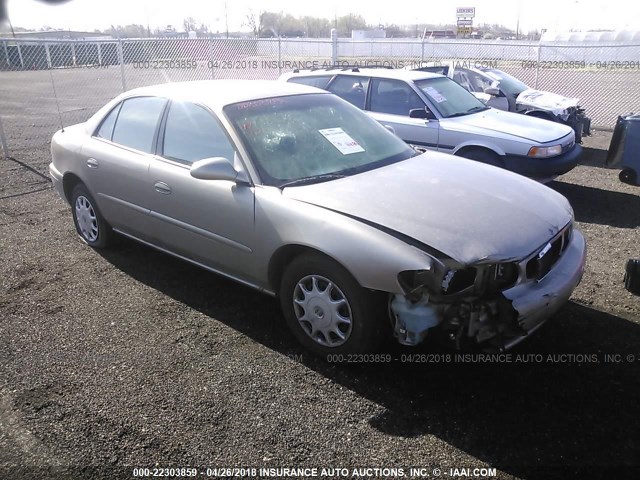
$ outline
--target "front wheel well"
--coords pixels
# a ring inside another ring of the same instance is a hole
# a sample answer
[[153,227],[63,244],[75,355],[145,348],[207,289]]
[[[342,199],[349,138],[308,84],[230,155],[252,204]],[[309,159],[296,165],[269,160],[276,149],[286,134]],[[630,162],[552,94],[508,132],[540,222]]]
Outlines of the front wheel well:
[[543,119],[551,121],[555,121],[555,119],[553,116],[546,112],[538,110],[532,110],[524,113],[526,115],[531,117]]
[[68,202],[71,203],[71,196],[74,189],[77,185],[83,183],[81,179],[76,175],[72,173],[66,173],[63,178],[63,188],[65,196]]
[[311,247],[297,244],[289,244],[281,247],[273,254],[269,262],[268,271],[268,281],[272,290],[278,294],[280,289],[280,284],[285,271],[288,265],[296,258],[302,255],[309,254],[317,255],[331,260],[342,266],[338,261],[321,251]]
[[460,156],[474,152],[485,152],[497,155],[499,155],[497,152],[488,147],[476,145],[469,145],[461,148],[455,152],[455,155]]
[[479,146],[465,146],[456,152],[455,155],[474,160],[490,165],[502,168],[505,168],[505,162],[503,157],[493,150],[487,147]]

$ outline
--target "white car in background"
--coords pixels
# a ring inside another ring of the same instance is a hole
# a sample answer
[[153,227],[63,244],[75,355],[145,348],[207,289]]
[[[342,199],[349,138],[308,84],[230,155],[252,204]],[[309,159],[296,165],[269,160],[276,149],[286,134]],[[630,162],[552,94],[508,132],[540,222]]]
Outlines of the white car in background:
[[576,143],[573,129],[563,124],[503,111],[487,106],[462,87],[447,77],[433,73],[394,69],[335,69],[295,71],[280,76],[283,81],[309,85],[328,90],[360,108],[418,150],[434,150],[453,154],[510,170],[535,179],[546,181],[571,170],[577,163],[583,149]]
[[412,70],[435,73],[447,76],[466,89],[479,99],[489,106],[503,110],[527,115],[563,123],[574,129],[577,143],[581,143],[583,136],[590,135],[591,120],[585,114],[585,109],[579,106],[579,99],[566,97],[555,93],[533,89],[518,79],[499,69],[478,66],[476,67],[463,62],[447,61],[448,62],[426,63],[417,68],[412,66]]

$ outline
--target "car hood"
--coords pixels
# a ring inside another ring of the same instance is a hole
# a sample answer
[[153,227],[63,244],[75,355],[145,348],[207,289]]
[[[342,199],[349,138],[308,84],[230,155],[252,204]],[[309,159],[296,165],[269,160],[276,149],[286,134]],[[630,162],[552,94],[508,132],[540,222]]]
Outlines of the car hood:
[[283,191],[284,196],[343,214],[392,234],[397,233],[417,241],[445,254],[464,265],[483,262],[519,260],[529,255],[549,241],[559,230],[572,220],[572,210],[567,200],[560,194],[543,185],[511,172],[450,155],[436,152],[428,152],[395,164],[336,180],[306,186],[286,187]]
[[546,143],[557,140],[571,134],[572,129],[564,124],[491,108],[478,113],[441,120],[442,126],[449,129],[454,128],[458,131],[466,133],[482,134],[503,139],[507,135],[530,142],[541,143]]
[[567,108],[578,106],[579,98],[569,98],[564,96],[549,92],[532,89],[528,89],[519,94],[515,101],[519,105],[525,106],[552,112],[557,115],[565,115]]

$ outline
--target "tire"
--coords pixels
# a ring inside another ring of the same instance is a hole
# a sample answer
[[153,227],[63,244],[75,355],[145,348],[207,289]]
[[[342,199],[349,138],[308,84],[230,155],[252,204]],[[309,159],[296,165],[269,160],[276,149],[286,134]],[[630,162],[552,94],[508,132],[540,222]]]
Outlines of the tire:
[[77,232],[80,237],[85,243],[94,248],[105,248],[112,242],[113,232],[111,226],[105,221],[100,212],[94,199],[84,184],[79,184],[72,190],[71,201],[71,207],[74,224]]
[[477,161],[486,164],[501,168],[504,168],[504,162],[498,154],[489,150],[481,148],[475,148],[471,149],[463,150],[463,152],[458,154],[461,157]]
[[379,348],[388,327],[385,315],[386,311],[383,295],[379,295],[362,288],[346,269],[329,258],[314,254],[305,254],[294,259],[285,270],[279,292],[281,306],[286,322],[296,338],[304,347],[318,356],[325,357],[330,354],[347,354],[373,352]]
[[637,175],[635,171],[629,168],[624,168],[619,174],[619,178],[621,182],[631,185],[637,185]]

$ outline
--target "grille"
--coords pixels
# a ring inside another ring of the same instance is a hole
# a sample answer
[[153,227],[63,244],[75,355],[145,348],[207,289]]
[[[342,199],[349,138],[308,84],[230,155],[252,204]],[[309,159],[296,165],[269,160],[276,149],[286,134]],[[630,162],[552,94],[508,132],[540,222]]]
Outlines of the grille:
[[572,231],[572,225],[569,224],[553,239],[538,251],[526,264],[526,272],[527,278],[539,280],[543,279],[552,269],[568,246],[570,242]]

